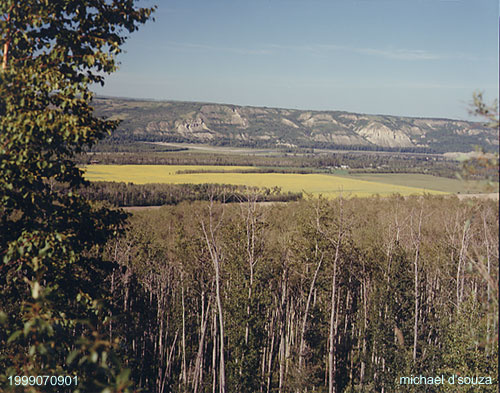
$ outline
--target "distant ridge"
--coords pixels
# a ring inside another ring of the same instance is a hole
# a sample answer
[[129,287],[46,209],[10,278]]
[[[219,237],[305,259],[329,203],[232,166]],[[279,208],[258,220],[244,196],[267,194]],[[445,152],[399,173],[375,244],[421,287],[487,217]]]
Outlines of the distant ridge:
[[400,116],[359,114],[342,111],[319,111],[245,106],[196,102],[162,101],[107,97],[96,97],[93,103],[97,114],[107,118],[122,120],[119,129],[111,138],[114,142],[148,141],[206,143],[213,145],[283,148],[345,148],[367,150],[392,150],[437,152],[470,151],[479,146],[488,151],[498,150],[498,130],[491,130],[476,122],[449,119],[405,117]]

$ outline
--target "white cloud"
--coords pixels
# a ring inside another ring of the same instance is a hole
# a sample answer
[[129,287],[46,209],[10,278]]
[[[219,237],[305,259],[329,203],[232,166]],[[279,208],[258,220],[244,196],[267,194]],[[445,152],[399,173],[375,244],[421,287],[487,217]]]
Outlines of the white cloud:
[[442,59],[443,55],[432,53],[428,51],[424,50],[414,49],[383,49],[361,48],[351,48],[352,51],[357,53],[378,56],[390,59],[407,60],[433,60]]
[[280,51],[296,51],[313,53],[317,55],[324,55],[330,52],[340,51],[395,60],[412,61],[439,60],[447,59],[478,60],[478,57],[462,53],[437,53],[422,49],[402,48],[373,48],[331,44],[305,44],[301,45],[265,44],[252,48],[246,47],[226,46],[180,42],[168,42],[163,45],[164,49],[188,51],[198,51],[221,52],[239,55],[269,55],[276,54]]
[[241,55],[266,55],[272,52],[270,49],[256,49],[240,47],[230,47],[213,45],[190,43],[180,43],[173,42],[165,44],[165,48],[180,50],[199,51],[213,51],[231,53]]
[[297,46],[291,45],[269,45],[270,48],[279,49],[291,49],[299,51],[307,51],[321,53],[333,51],[342,51],[366,55],[373,56],[382,57],[390,59],[407,60],[434,60],[452,57],[452,56],[434,53],[425,50],[417,49],[395,49],[391,48],[387,49],[372,48],[356,47],[352,47],[343,45],[327,44],[314,44],[310,45],[301,45]]

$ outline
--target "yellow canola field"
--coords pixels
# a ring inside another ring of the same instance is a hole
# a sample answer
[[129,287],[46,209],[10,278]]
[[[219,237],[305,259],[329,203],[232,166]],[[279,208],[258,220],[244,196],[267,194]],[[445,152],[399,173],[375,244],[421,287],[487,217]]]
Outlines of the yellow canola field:
[[249,169],[256,169],[252,167],[222,166],[152,165],[90,165],[85,168],[85,178],[91,181],[104,181],[131,182],[137,184],[155,183],[192,184],[198,184],[209,183],[243,185],[271,188],[277,186],[285,192],[306,192],[315,195],[322,195],[326,197],[335,197],[341,193],[345,196],[370,196],[376,194],[383,196],[397,193],[404,195],[427,193],[432,194],[448,194],[444,192],[420,188],[347,178],[326,174],[292,174],[270,173],[259,174],[255,173],[213,173],[175,174],[179,171],[194,170],[225,170],[229,171]]

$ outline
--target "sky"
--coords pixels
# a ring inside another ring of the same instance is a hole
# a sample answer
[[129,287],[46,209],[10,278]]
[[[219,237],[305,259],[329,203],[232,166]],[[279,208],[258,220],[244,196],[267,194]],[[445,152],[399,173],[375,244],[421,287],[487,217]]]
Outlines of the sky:
[[209,102],[243,105],[315,110],[339,110],[360,113],[463,119],[474,119],[468,112],[473,92],[482,91],[487,101],[491,102],[498,97],[499,73],[499,0],[187,0],[142,0],[137,3],[142,6],[158,5],[154,22],[149,22],[131,35],[118,58],[120,69],[106,78],[105,86],[92,88],[99,95],[150,99]]

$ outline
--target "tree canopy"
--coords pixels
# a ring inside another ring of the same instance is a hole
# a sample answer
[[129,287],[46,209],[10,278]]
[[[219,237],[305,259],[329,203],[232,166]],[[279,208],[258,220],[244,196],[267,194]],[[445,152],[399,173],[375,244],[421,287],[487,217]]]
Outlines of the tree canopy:
[[[112,357],[114,343],[103,339],[99,330],[107,313],[106,300],[109,296],[101,282],[105,272],[110,266],[101,259],[98,247],[120,230],[125,214],[94,205],[74,191],[84,182],[81,171],[72,160],[74,155],[91,146],[116,128],[117,122],[100,119],[93,114],[91,84],[104,82],[104,76],[116,70],[116,57],[127,36],[150,18],[154,8],[139,8],[133,0],[31,0],[25,1],[8,0],[0,2],[0,45],[2,60],[0,75],[0,231],[0,322],[4,325],[0,330],[0,382],[8,388],[25,390],[26,386],[14,386],[8,376],[21,375],[75,375],[80,379],[70,387],[76,391],[124,391],[128,385],[127,373],[121,371],[117,360]],[[42,386],[34,384],[32,391],[60,391],[61,386]]]

